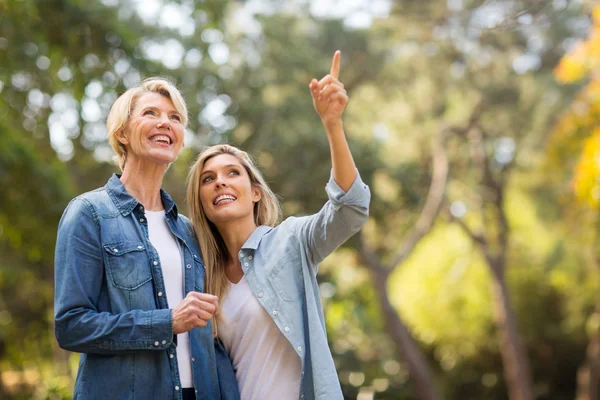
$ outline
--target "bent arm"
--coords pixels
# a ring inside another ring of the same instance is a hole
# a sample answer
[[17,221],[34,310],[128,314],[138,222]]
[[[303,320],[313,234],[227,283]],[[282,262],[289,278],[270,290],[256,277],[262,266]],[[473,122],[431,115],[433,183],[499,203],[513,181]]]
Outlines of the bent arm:
[[82,199],[75,199],[69,205],[63,215],[59,224],[55,255],[55,334],[60,347],[69,351],[114,355],[143,350],[163,350],[172,344],[173,340],[171,309],[152,310],[133,310],[121,313],[111,313],[108,301],[102,306],[98,305],[102,296],[107,289],[99,226],[88,202]]

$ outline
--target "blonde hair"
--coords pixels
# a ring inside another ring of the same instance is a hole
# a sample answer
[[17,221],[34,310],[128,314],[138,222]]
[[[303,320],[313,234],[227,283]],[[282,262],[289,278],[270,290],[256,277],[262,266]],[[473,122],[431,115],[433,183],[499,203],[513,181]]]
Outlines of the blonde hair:
[[[216,295],[220,300],[226,293],[228,279],[225,274],[225,267],[229,254],[224,242],[220,234],[213,223],[209,221],[202,207],[200,196],[200,176],[206,162],[213,157],[224,154],[232,155],[238,159],[248,174],[252,187],[260,190],[261,198],[254,206],[254,221],[257,226],[264,225],[273,226],[279,222],[281,215],[281,209],[277,197],[268,186],[261,173],[247,153],[235,147],[228,145],[216,145],[207,148],[200,154],[190,170],[187,180],[187,194],[186,198],[191,222],[199,242],[203,260],[206,268],[206,292]],[[217,334],[217,324],[214,320],[212,333]]]
[[135,108],[137,100],[142,94],[149,93],[157,93],[168,98],[172,101],[175,108],[181,116],[183,127],[187,126],[188,120],[188,114],[185,102],[181,94],[173,84],[165,79],[158,77],[151,77],[141,82],[139,86],[129,89],[118,98],[112,106],[108,115],[106,124],[108,133],[108,140],[111,147],[116,154],[116,159],[121,170],[123,169],[127,159],[127,149],[118,139],[118,134],[126,129],[131,119],[131,112]]

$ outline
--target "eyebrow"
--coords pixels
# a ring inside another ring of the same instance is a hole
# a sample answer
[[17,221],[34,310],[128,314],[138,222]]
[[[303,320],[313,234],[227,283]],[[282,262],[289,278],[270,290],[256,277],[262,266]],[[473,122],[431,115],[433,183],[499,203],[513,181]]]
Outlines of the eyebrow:
[[[140,111],[150,110],[148,109],[159,111],[159,108],[155,106],[150,105],[145,107]],[[173,110],[168,111],[168,114],[176,114],[181,117],[181,114],[175,109],[171,109]]]
[[[241,168],[241,166],[237,164],[228,164],[224,166],[219,169],[225,169],[233,167],[240,168]],[[203,172],[202,172],[200,176],[202,176],[209,173],[215,173],[211,170],[207,170]]]

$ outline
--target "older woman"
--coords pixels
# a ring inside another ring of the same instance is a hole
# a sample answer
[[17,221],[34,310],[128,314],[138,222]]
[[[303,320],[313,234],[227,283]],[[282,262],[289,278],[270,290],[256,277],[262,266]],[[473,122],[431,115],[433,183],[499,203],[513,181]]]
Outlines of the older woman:
[[213,399],[238,396],[230,360],[221,356],[213,341],[211,321],[218,307],[217,297],[204,292],[205,271],[197,241],[187,218],[179,213],[176,205],[169,195],[161,189],[164,173],[183,147],[184,131],[188,119],[185,102],[177,89],[165,79],[151,78],[121,95],[112,107],[107,122],[109,141],[117,156],[122,175],[114,174],[104,187],[81,195],[70,202],[59,224],[55,258],[55,334],[61,348],[82,353],[73,398],[94,399]]
[[291,217],[276,226],[280,213],[277,199],[248,155],[235,147],[224,145],[212,146],[200,154],[189,175],[187,200],[193,225],[200,238],[201,247],[208,274],[208,291],[219,296],[221,303],[216,333],[223,343],[233,362],[242,399],[257,400],[315,399],[330,400],[343,398],[333,359],[328,344],[316,276],[319,263],[336,248],[359,230],[367,219],[370,194],[368,187],[361,181],[345,138],[341,116],[349,99],[339,79],[340,53],[335,52],[331,73],[319,81],[312,79],[310,88],[315,108],[324,125],[330,145],[333,175],[325,188],[330,199],[317,214],[299,218]]

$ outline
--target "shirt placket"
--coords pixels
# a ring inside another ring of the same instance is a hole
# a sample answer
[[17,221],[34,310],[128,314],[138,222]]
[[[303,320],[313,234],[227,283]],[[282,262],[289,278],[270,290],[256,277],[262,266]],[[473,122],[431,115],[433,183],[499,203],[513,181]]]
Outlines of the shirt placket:
[[[163,276],[158,253],[150,241],[147,222],[143,205],[139,204],[134,212],[134,217],[139,221],[149,250],[147,253],[149,259],[154,285],[155,295],[160,309],[165,309],[169,308],[167,300]],[[174,395],[176,399],[181,399],[182,395],[179,376],[175,340],[166,349],[169,359],[174,384]],[[166,340],[153,342],[155,346],[166,345]]]
[[301,388],[300,398],[304,400],[304,391],[303,387],[304,375],[304,355],[305,349],[301,343],[294,343],[292,336],[294,332],[292,332],[291,324],[286,320],[285,316],[277,306],[277,302],[266,296],[264,290],[261,288],[251,284],[252,278],[248,279],[248,275],[253,275],[249,272],[254,261],[254,250],[246,249],[240,251],[238,255],[244,273],[249,282],[249,286],[254,296],[268,313],[278,328],[294,349],[301,359],[302,367],[300,388]]

